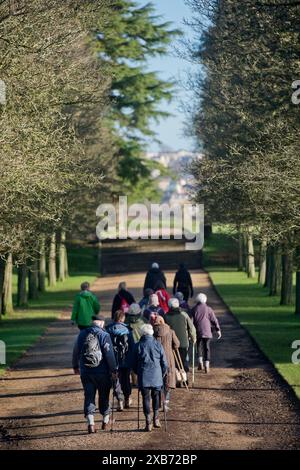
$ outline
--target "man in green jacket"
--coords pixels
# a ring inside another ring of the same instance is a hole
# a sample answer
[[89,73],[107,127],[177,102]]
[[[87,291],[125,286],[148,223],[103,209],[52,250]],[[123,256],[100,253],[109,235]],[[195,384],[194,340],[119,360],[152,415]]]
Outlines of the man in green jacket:
[[76,296],[72,311],[71,321],[76,324],[80,330],[87,328],[91,326],[92,317],[98,314],[100,310],[100,306],[99,302],[97,298],[90,290],[90,285],[87,281],[81,284],[81,292],[78,294]]

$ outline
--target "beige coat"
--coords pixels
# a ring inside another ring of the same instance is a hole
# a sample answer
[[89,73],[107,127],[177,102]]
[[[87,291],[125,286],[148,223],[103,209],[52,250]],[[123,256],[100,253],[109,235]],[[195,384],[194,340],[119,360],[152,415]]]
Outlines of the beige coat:
[[170,388],[176,388],[176,381],[175,362],[173,352],[174,349],[179,349],[180,343],[174,331],[166,324],[161,324],[159,325],[154,325],[154,336],[162,345],[164,349],[169,368],[168,375],[168,384]]

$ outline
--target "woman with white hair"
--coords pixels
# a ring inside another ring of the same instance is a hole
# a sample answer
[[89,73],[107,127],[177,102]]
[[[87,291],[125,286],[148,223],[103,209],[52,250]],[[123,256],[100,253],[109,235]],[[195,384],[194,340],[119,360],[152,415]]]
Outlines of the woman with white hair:
[[197,337],[198,363],[198,370],[202,370],[204,369],[207,374],[210,368],[211,351],[210,350],[210,343],[213,336],[212,329],[216,330],[218,339],[222,338],[221,337],[221,331],[219,323],[217,318],[214,312],[207,304],[207,297],[204,293],[200,293],[196,298],[196,304],[192,311],[192,315],[193,321],[196,329]]
[[154,332],[153,328],[151,324],[145,324],[141,329],[141,338],[134,351],[133,358],[133,371],[138,375],[138,387],[141,392],[143,401],[143,409],[146,420],[146,425],[145,430],[149,432],[152,430],[151,410],[151,401],[152,399],[153,419],[153,424],[156,429],[161,427],[159,419],[160,393],[163,386],[163,378],[168,370],[168,365],[163,347],[153,336]]

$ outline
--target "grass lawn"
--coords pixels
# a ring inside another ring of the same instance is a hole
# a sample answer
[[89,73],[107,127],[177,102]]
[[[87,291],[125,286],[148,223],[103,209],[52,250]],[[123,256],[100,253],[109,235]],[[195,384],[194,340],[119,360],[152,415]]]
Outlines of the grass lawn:
[[[40,295],[38,300],[30,301],[28,309],[16,309],[12,315],[3,318],[0,322],[0,340],[4,341],[6,345],[6,365],[0,365],[0,375],[4,373],[5,368],[11,366],[41,335],[47,327],[50,322],[58,318],[64,308],[72,304],[75,295],[83,281],[93,282],[97,276],[97,252],[92,248],[71,248],[69,258],[70,276],[64,283],[59,283],[54,287],[48,288],[46,293]],[[17,276],[14,276],[13,282],[14,296],[15,298],[16,290]]]
[[293,364],[291,361],[291,356],[294,351],[291,347],[293,340],[300,340],[300,317],[294,316],[294,307],[279,306],[279,297],[269,297],[267,290],[258,285],[257,280],[248,279],[245,274],[232,269],[222,270],[218,267],[214,270],[213,266],[209,271],[212,279],[219,293],[243,326],[245,326],[257,342],[262,350],[274,364],[278,371],[294,389],[300,399],[300,364]]

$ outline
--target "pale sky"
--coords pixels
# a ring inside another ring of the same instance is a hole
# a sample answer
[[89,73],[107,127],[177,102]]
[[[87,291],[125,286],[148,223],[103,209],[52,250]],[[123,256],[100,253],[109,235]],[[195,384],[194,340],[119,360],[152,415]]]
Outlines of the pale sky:
[[[159,124],[154,123],[152,127],[157,133],[159,139],[165,145],[174,150],[178,150],[182,149],[189,150],[194,150],[194,146],[192,140],[183,136],[185,117],[184,112],[181,108],[181,102],[189,102],[192,98],[191,93],[186,91],[182,82],[186,82],[187,75],[191,69],[191,64],[177,55],[173,44],[170,48],[168,56],[152,58],[149,62],[149,70],[158,71],[160,76],[164,79],[175,79],[178,83],[176,89],[175,98],[171,104],[167,104],[163,103],[161,108],[175,115],[160,121]],[[163,16],[162,21],[171,21],[175,28],[183,29],[185,36],[192,37],[192,33],[188,27],[183,24],[183,18],[191,19],[192,14],[190,8],[185,5],[184,0],[150,0],[157,7],[157,14]],[[148,150],[153,151],[157,151],[159,146],[154,142],[149,143]],[[139,5],[144,5],[147,1],[138,0]]]

